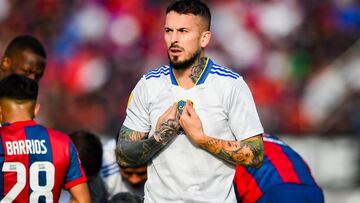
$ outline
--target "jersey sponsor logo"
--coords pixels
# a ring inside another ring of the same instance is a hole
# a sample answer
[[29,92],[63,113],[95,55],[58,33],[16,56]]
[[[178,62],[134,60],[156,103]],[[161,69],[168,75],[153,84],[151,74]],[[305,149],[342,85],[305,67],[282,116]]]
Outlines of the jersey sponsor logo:
[[48,150],[45,144],[46,141],[44,139],[38,140],[30,139],[32,140],[26,140],[10,141],[6,141],[5,143],[7,155],[13,155],[32,154],[46,154]]

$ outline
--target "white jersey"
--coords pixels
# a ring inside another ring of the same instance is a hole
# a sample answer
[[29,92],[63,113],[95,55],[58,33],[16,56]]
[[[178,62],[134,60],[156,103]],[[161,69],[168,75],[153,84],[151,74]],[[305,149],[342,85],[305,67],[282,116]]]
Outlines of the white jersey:
[[129,192],[133,194],[141,195],[144,191],[135,191],[127,182],[123,180],[121,175],[120,173],[120,169],[116,161],[115,149],[116,147],[116,141],[115,139],[111,139],[103,144],[103,153],[102,166],[100,171],[100,175],[104,183],[105,188],[107,192],[109,201],[115,194],[122,192]]
[[[163,66],[144,75],[132,92],[127,110],[127,116],[123,125],[130,129],[141,132],[149,132],[149,136],[153,136],[158,118],[175,102],[191,100],[195,109],[201,120],[205,134],[212,137],[225,140],[242,140],[263,133],[263,131],[250,90],[240,75],[227,68],[215,64],[208,58],[206,66],[195,86],[187,90],[182,88],[173,74],[171,65]],[[173,141],[153,158],[148,168],[148,179],[145,185],[145,203],[175,203],[179,202],[235,203],[236,199],[232,183],[235,170],[233,166],[192,144],[182,130]]]

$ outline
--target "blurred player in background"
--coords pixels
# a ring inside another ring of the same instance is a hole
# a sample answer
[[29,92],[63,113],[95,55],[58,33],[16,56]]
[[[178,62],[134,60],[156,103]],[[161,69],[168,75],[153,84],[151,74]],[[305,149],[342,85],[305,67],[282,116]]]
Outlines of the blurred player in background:
[[172,3],[167,9],[164,30],[164,38],[168,49],[169,65],[165,65],[144,75],[133,90],[127,110],[127,115],[120,132],[119,141],[117,147],[117,159],[120,165],[126,167],[138,166],[149,162],[148,171],[148,179],[145,185],[145,203],[180,202],[194,202],[235,203],[236,199],[233,184],[233,178],[236,164],[254,167],[259,167],[263,160],[263,148],[262,135],[263,131],[250,90],[240,75],[225,67],[218,65],[205,55],[204,49],[210,41],[211,36],[210,27],[211,16],[209,8],[202,2],[195,0],[179,0]]
[[7,46],[2,57],[0,67],[0,80],[10,74],[18,74],[27,76],[27,77],[35,80],[38,82],[44,74],[46,63],[46,53],[44,48],[42,44],[35,37],[27,35],[21,35],[14,38]]
[[69,135],[71,139],[76,147],[78,151],[82,166],[88,179],[88,184],[90,192],[91,200],[92,203],[107,203],[107,193],[105,189],[104,184],[99,174],[102,163],[102,159],[103,153],[102,145],[100,139],[94,134],[88,131],[84,130],[79,130],[71,133]]
[[35,81],[20,75],[13,74],[0,81],[0,118],[2,125],[0,129],[1,136],[0,155],[0,167],[2,170],[0,174],[0,198],[2,202],[58,202],[60,192],[62,187],[69,190],[72,196],[72,202],[78,202],[85,203],[90,202],[90,197],[86,181],[86,177],[81,166],[76,149],[68,136],[64,133],[47,128],[38,124],[33,120],[39,109],[39,104],[36,103],[38,92],[38,85]]
[[238,203],[251,203],[255,202],[260,203],[324,203],[324,197],[321,189],[317,184],[311,174],[310,169],[300,155],[297,153],[280,139],[272,135],[264,134],[263,138],[264,142],[265,159],[261,167],[256,169],[239,165],[236,166],[236,170],[234,180],[235,189],[238,201]]
[[106,189],[108,194],[108,199],[112,202],[139,202],[143,199],[144,193],[144,184],[147,178],[147,164],[142,165],[138,167],[121,167],[116,161],[115,151],[116,147],[116,139],[112,139],[103,144],[103,149],[104,153],[103,156],[103,161],[101,169],[101,176],[105,184]]

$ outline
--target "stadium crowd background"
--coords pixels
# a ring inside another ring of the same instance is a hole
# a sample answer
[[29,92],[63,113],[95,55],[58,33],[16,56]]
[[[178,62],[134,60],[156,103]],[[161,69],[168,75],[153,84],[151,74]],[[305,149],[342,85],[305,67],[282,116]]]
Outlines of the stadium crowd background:
[[[360,2],[355,0],[208,0],[213,15],[212,26],[213,37],[206,54],[220,64],[224,64],[241,74],[250,86],[264,127],[266,132],[296,136],[320,136],[324,139],[330,137],[347,135],[352,139],[360,140],[360,81],[356,77],[360,76],[360,24]],[[168,63],[162,34],[165,0],[133,0],[129,1],[117,0],[36,0],[32,1],[10,0],[0,0],[0,50],[2,51],[11,38],[19,34],[32,34],[44,42],[48,56],[47,68],[41,84],[40,95],[42,107],[39,118],[45,125],[68,132],[83,128],[105,136],[115,136],[124,118],[128,97],[135,84],[143,74],[161,64]]]

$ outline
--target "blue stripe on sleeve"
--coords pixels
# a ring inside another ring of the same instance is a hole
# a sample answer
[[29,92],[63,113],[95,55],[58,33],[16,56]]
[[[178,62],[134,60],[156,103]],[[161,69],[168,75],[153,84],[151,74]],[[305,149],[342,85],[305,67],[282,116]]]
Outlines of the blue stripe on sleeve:
[[211,70],[210,73],[213,74],[214,74],[225,77],[230,77],[235,79],[239,78],[233,75],[222,72],[220,72],[217,70]]
[[70,151],[70,162],[69,169],[67,173],[66,180],[65,178],[65,183],[67,183],[78,178],[82,176],[78,155],[78,154],[75,147],[71,141],[69,139]]

